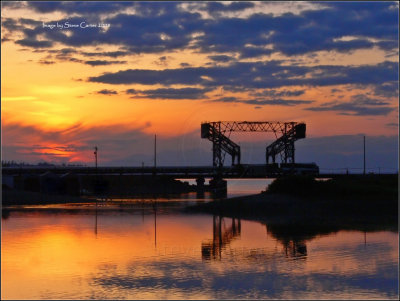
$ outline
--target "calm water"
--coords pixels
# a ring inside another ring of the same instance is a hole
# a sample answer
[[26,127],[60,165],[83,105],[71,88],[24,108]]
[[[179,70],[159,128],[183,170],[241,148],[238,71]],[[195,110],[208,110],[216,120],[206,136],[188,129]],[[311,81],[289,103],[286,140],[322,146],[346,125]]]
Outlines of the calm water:
[[17,210],[11,210],[2,216],[1,273],[1,299],[337,299],[396,299],[398,295],[398,233],[386,231],[374,232],[340,231],[324,235],[315,235],[305,240],[297,239],[291,235],[284,235],[278,227],[256,222],[202,214],[185,214],[178,209],[186,202],[172,206],[165,200],[154,207],[149,199],[146,203],[135,204],[123,209],[116,205],[99,204],[44,206],[33,206]]

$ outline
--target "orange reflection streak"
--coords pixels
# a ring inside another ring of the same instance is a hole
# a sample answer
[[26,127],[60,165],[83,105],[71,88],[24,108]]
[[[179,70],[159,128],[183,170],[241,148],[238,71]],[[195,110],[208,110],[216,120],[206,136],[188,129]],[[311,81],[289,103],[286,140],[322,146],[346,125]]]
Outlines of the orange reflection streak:
[[[7,276],[2,278],[2,297],[7,299],[17,296],[30,299],[32,291],[45,290],[49,284],[52,290],[59,291],[74,290],[77,286],[72,282],[59,280],[68,275],[80,275],[80,277],[90,278],[100,268],[113,265],[122,270],[134,260],[145,261],[151,261],[156,255],[167,256],[172,253],[184,251],[191,256],[200,252],[200,246],[197,245],[202,235],[202,227],[197,230],[193,227],[178,235],[179,222],[170,224],[161,218],[157,225],[163,229],[158,233],[159,249],[154,248],[154,240],[153,215],[146,215],[144,223],[140,223],[135,227],[129,224],[129,220],[142,220],[142,216],[131,216],[128,220],[124,218],[126,225],[116,222],[115,227],[102,223],[104,216],[98,216],[97,236],[94,232],[95,216],[80,222],[74,221],[74,218],[57,218],[56,225],[40,227],[42,221],[32,218],[29,222],[29,227],[33,230],[22,233],[15,231],[3,231],[2,240],[8,242],[2,245],[2,274]],[[172,242],[180,241],[179,247],[171,247]],[[21,292],[21,279],[25,280],[22,285],[23,289]],[[184,237],[184,241],[178,239]],[[144,275],[149,271],[143,271]],[[89,286],[84,288],[90,290]]]

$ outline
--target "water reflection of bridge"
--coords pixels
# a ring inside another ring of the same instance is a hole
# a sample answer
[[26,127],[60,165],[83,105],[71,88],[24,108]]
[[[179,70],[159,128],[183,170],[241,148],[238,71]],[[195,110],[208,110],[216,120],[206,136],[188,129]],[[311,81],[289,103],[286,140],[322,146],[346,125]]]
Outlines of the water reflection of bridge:
[[[213,215],[213,224],[212,239],[201,242],[201,251],[202,259],[207,260],[221,260],[223,250],[233,241],[241,236],[241,219]],[[289,258],[304,259],[307,257],[307,253],[306,238],[294,235],[284,226],[274,225],[271,227],[265,226],[268,234],[271,234],[283,247],[280,252]],[[271,250],[263,248],[249,249],[246,252],[242,246],[242,250],[236,249],[231,252],[226,253],[227,256],[234,255],[240,255],[245,256],[249,259],[267,259],[277,253],[277,249]],[[157,218],[158,210],[157,201],[153,201],[147,202],[148,207],[154,216],[154,247],[157,248]],[[95,211],[94,232],[97,238],[98,230],[98,205],[96,202]],[[143,224],[145,213],[145,202],[142,202],[142,207],[141,211]]]
[[[231,218],[213,215],[213,238],[207,241],[201,243],[201,248],[202,258],[206,260],[220,260],[222,252],[234,239],[240,237],[241,233],[241,220],[238,218]],[[305,259],[307,256],[307,248],[305,240],[301,239],[302,238],[297,239],[288,233],[288,236],[282,235],[282,233],[277,233],[274,235],[273,229],[270,229],[269,233],[282,244],[284,253],[286,257],[301,259]],[[259,254],[259,252],[254,252],[256,256],[263,255],[268,255],[268,250],[257,250],[264,254]],[[249,256],[254,253],[249,252]],[[269,227],[266,225],[267,231]],[[236,251],[235,254],[239,254]]]
[[227,245],[234,239],[240,235],[241,231],[241,224],[240,219],[231,218],[231,225],[228,227],[226,226],[224,217],[213,215],[213,239],[207,242],[203,242],[201,247],[203,259],[220,259],[222,249]]
[[305,241],[302,241],[290,240],[283,243],[285,251],[285,255],[288,257],[299,258],[305,258],[307,255],[307,247]]

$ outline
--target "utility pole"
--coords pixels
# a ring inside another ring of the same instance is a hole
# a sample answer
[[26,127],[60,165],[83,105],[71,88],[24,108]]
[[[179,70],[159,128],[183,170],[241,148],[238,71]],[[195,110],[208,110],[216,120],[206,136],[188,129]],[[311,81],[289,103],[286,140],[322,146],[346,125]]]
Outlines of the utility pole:
[[[96,145],[94,148],[95,149],[94,153],[95,157],[95,177],[94,192],[97,194],[99,191],[99,178],[97,164],[97,157],[98,149]],[[97,222],[97,219],[96,220]]]
[[156,151],[156,136],[155,134],[154,141],[154,172],[156,172],[157,161],[156,154],[157,156]]
[[97,171],[97,153],[98,149],[96,145],[95,148],[93,149],[95,149],[94,153],[95,157],[95,163],[96,173]]
[[365,148],[365,136],[364,134],[363,144],[364,148],[363,146],[364,152],[363,151],[364,155],[363,158],[364,164],[363,173],[365,176],[366,172],[366,163]]

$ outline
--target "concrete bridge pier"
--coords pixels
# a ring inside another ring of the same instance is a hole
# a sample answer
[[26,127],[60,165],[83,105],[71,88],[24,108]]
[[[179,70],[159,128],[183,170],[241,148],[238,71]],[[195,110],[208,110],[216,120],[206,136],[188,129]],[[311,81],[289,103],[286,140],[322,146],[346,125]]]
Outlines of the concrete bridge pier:
[[205,178],[202,176],[201,176],[196,179],[197,188],[196,186],[197,192],[197,198],[204,198],[204,194],[206,189],[204,182],[205,184]]
[[200,190],[204,190],[205,186],[204,187],[205,179],[203,176],[201,176],[196,179],[197,189]]
[[209,182],[209,184],[211,191],[214,195],[214,197],[219,198],[225,198],[227,195],[227,181],[222,178],[222,175],[218,174],[217,173]]

